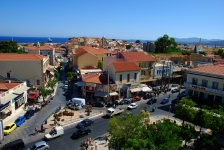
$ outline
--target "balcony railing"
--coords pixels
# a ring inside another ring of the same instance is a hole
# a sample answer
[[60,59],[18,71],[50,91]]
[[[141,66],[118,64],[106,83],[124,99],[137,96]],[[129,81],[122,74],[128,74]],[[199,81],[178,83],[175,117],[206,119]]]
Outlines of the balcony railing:
[[198,89],[210,92],[218,94],[220,94],[224,95],[224,91],[210,88],[197,85],[192,84],[187,82],[186,83],[185,81],[184,86],[195,89]]

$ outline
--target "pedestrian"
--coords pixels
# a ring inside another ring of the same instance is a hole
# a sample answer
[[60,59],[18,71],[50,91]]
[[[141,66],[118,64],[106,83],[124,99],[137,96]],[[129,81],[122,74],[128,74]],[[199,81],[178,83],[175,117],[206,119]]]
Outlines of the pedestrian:
[[35,128],[35,134],[39,133],[38,132],[38,128],[36,126]]
[[108,140],[108,136],[106,136],[105,138],[106,144]]
[[85,146],[86,150],[88,150],[88,146],[89,146],[87,142],[85,142]]
[[98,145],[96,141],[95,143],[95,150],[97,150],[97,145]]

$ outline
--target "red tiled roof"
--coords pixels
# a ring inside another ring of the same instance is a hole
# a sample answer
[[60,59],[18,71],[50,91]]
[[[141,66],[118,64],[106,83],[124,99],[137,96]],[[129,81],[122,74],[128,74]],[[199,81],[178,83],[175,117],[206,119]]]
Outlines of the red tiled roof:
[[140,62],[151,61],[155,61],[155,59],[150,55],[143,52],[121,52],[121,55],[126,59],[129,61]]
[[96,74],[98,73],[94,74],[83,74],[82,77],[83,82],[91,83],[100,84],[106,84],[107,80],[107,75],[101,74]]
[[36,54],[23,54],[7,53],[0,53],[0,61],[37,61],[42,60],[47,56],[44,56]]
[[20,84],[22,83],[0,83],[0,90],[8,90],[13,88],[19,85]]
[[190,69],[190,71],[193,70],[191,71],[196,71],[206,73],[216,74],[220,75],[224,75],[224,65],[223,64],[219,64],[217,65],[208,65],[202,66],[195,68]]
[[84,46],[84,47],[77,49],[75,52],[77,56],[80,56],[86,53],[82,52],[85,51],[91,54],[96,56],[99,55],[103,55],[105,53],[111,53],[109,50],[102,48],[97,49],[92,47],[93,46]]
[[113,62],[113,65],[115,69],[115,72],[121,72],[136,71],[141,70],[141,68],[137,66],[134,62]]
[[55,49],[51,46],[47,45],[44,45],[39,47],[35,46],[23,46],[23,48],[31,50],[51,50]]
[[23,46],[23,48],[31,50],[39,50],[39,48],[35,46]]

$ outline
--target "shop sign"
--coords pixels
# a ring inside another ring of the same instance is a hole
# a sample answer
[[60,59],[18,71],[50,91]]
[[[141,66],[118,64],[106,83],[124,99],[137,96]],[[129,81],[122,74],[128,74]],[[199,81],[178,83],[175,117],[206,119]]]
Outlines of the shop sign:
[[195,85],[192,85],[192,88],[196,89],[205,90],[207,89],[204,87],[199,86]]

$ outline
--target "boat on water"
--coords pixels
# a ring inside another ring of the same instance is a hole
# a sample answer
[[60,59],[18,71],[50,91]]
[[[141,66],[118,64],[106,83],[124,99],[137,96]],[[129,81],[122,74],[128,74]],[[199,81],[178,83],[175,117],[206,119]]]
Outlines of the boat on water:
[[52,39],[50,38],[48,38],[48,42],[52,42]]

